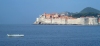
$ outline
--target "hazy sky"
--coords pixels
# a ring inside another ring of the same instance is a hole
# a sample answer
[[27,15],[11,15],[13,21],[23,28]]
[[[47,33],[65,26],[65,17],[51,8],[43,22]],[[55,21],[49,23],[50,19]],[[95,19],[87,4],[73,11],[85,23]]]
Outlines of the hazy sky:
[[38,16],[39,18],[39,15],[45,12],[48,13],[62,12],[66,11],[73,12],[80,12],[83,8],[88,7],[92,7],[97,9],[100,10],[100,0],[0,0],[0,24],[31,24],[35,21]]

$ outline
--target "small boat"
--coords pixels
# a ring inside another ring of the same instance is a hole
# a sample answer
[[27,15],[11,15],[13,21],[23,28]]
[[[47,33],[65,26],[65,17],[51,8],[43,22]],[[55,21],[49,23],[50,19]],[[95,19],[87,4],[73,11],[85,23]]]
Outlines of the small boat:
[[23,34],[7,34],[7,36],[12,37],[23,37],[25,35]]

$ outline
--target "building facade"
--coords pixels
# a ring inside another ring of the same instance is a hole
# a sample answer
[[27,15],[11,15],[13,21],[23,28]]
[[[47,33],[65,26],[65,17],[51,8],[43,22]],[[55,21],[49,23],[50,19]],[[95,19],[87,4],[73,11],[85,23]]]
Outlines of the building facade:
[[35,24],[62,24],[75,25],[73,24],[78,25],[98,25],[98,21],[100,24],[100,19],[98,19],[95,17],[83,17],[77,18],[69,17],[66,15],[61,15],[63,14],[60,15],[56,13],[57,14],[48,14],[44,13],[46,14],[40,15],[39,19],[38,17],[34,23]]

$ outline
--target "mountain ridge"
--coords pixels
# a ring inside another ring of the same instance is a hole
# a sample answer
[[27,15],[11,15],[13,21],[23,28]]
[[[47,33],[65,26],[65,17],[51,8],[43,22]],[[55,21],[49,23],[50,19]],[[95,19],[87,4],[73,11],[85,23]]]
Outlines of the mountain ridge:
[[100,10],[90,7],[87,7],[85,8],[78,13],[100,13]]

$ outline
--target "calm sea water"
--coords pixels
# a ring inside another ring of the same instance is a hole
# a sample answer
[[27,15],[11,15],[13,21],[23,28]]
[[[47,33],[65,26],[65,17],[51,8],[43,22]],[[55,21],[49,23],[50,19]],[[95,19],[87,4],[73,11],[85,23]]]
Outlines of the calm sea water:
[[[0,46],[100,46],[100,26],[89,26],[73,25],[19,25],[15,24],[17,25],[0,25]],[[7,34],[23,34],[26,36],[22,37],[8,37]]]

